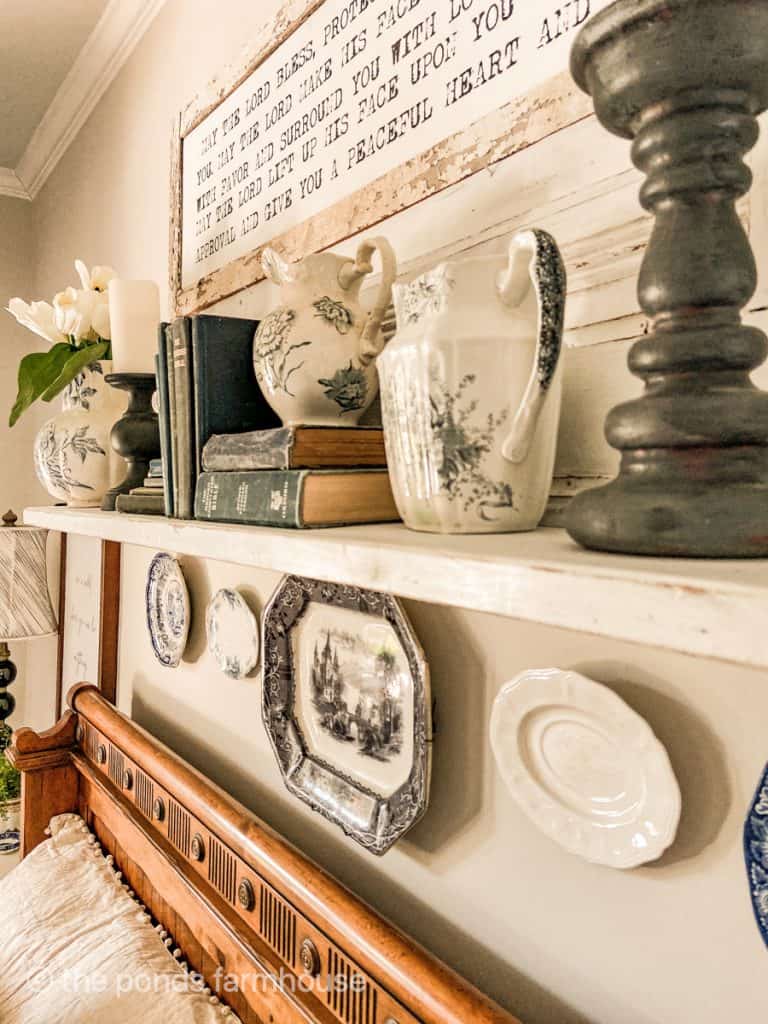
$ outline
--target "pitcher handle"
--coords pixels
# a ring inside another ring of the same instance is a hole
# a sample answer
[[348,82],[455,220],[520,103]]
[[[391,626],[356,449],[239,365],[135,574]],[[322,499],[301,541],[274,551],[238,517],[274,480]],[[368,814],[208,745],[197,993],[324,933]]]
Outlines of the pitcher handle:
[[524,462],[528,456],[544,403],[556,373],[561,355],[567,278],[562,258],[556,243],[549,234],[541,230],[534,229],[518,233],[510,243],[509,266],[499,276],[497,287],[501,299],[508,307],[518,307],[534,287],[538,306],[537,338],[533,369],[520,406],[515,412],[510,432],[502,446],[502,453],[505,459],[516,464]]
[[370,274],[373,270],[372,258],[375,252],[379,252],[382,265],[382,280],[373,306],[368,315],[360,336],[358,354],[361,367],[367,367],[384,349],[379,337],[384,317],[392,299],[392,286],[395,282],[397,271],[396,257],[390,244],[383,236],[363,240],[358,248],[354,265],[358,273]]

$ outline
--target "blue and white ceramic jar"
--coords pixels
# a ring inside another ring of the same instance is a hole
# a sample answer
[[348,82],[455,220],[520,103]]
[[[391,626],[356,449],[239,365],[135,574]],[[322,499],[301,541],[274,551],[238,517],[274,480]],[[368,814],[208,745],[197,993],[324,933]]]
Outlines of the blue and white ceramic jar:
[[562,392],[561,348],[566,288],[566,273],[555,241],[542,230],[521,232],[512,239],[508,256],[471,257],[444,263],[409,284],[395,285],[393,291],[399,331],[378,360],[387,457],[394,495],[402,518],[414,530],[442,533],[484,533],[535,530],[545,512],[552,480]]
[[71,507],[100,507],[104,495],[117,481],[121,462],[111,448],[111,432],[113,424],[124,414],[128,396],[110,387],[104,377],[111,372],[111,361],[99,361],[86,367],[65,390],[61,411],[45,423],[37,436],[34,447],[34,462],[38,479],[51,496]]

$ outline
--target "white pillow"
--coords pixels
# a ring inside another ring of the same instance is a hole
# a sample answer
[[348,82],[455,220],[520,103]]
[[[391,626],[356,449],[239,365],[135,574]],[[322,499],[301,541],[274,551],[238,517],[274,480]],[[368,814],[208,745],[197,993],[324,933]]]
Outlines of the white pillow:
[[152,927],[149,916],[132,897],[80,817],[67,814],[52,819],[49,838],[0,882],[0,1010],[3,1024],[195,1024],[237,1024],[237,1018],[191,976],[171,953],[165,933]]

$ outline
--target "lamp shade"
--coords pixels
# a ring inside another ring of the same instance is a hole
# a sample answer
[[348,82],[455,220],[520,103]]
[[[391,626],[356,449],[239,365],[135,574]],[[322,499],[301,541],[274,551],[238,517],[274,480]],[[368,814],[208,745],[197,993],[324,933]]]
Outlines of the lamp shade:
[[46,636],[57,633],[57,624],[50,599],[47,580],[46,549],[47,531],[37,528],[15,527],[0,527],[0,642]]

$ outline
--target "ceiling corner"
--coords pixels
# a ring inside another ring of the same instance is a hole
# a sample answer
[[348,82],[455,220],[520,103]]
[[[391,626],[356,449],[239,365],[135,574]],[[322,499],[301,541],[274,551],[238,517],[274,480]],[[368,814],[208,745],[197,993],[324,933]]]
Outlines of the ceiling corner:
[[[111,0],[78,56],[36,129],[14,172],[0,168],[0,194],[12,194],[19,198],[34,199],[164,4],[166,0]],[[6,190],[6,174],[15,178],[17,191],[12,193]]]

